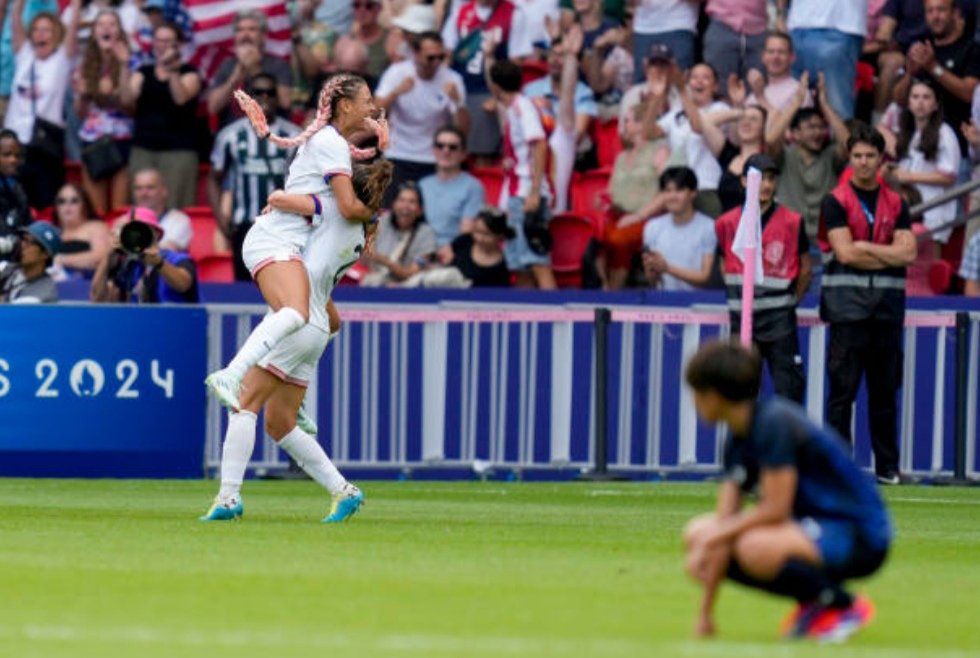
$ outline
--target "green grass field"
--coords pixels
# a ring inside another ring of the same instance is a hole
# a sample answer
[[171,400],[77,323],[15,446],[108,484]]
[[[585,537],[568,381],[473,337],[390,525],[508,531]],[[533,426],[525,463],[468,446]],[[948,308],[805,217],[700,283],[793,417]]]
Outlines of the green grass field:
[[862,586],[878,603],[878,621],[846,646],[828,648],[777,641],[775,628],[789,604],[733,588],[725,589],[719,607],[719,638],[706,642],[689,639],[697,592],[681,573],[678,533],[686,519],[711,507],[714,488],[705,484],[639,484],[365,483],[368,505],[352,522],[338,527],[318,523],[327,507],[324,495],[310,482],[247,482],[245,491],[246,519],[240,523],[204,524],[197,521],[216,489],[212,482],[0,480],[0,656],[181,656],[421,656],[629,656],[873,656],[883,658],[977,656],[980,651],[980,603],[980,491],[910,487],[887,491],[898,524],[898,545],[883,573]]

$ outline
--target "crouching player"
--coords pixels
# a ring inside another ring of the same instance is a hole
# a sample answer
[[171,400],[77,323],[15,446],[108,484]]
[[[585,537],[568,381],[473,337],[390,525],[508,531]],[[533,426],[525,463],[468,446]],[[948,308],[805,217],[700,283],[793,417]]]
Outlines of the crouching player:
[[[760,359],[757,353],[732,343],[716,342],[703,346],[687,365],[686,380],[693,390],[697,412],[708,424],[726,423],[731,433],[724,450],[724,479],[719,488],[716,512],[693,519],[684,532],[687,572],[704,586],[703,597],[695,631],[702,637],[715,633],[712,611],[717,589],[724,577],[749,587],[796,600],[798,604],[781,628],[786,637],[840,642],[870,622],[874,609],[869,599],[847,593],[844,582],[874,574],[884,563],[892,536],[889,515],[873,483],[849,457],[839,436],[810,422],[801,406],[781,398],[757,400],[760,384]],[[759,504],[742,510],[744,495],[756,492]]]

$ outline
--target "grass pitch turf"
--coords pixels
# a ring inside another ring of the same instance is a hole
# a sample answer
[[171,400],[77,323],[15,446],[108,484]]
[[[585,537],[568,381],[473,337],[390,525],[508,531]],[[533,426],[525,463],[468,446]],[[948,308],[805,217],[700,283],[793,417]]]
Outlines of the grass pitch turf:
[[713,486],[696,484],[364,483],[368,504],[349,524],[325,527],[318,522],[328,509],[325,496],[310,482],[246,482],[244,522],[208,524],[198,522],[217,486],[213,482],[0,480],[0,656],[268,657],[273,656],[596,656],[601,658],[655,656],[813,656],[902,658],[980,656],[980,491],[907,487],[887,491],[898,529],[898,543],[884,572],[861,586],[878,604],[877,622],[845,646],[829,648],[778,642],[775,629],[789,604],[726,586],[718,608],[719,638],[706,642],[690,640],[697,589],[682,576],[678,535],[686,519],[713,506]]

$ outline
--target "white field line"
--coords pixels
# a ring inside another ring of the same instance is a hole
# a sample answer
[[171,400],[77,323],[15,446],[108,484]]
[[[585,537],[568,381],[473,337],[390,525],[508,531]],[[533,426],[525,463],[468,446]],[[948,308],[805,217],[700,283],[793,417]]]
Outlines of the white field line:
[[794,643],[774,641],[770,643],[754,642],[728,642],[714,640],[671,643],[663,647],[664,655],[701,657],[707,655],[713,655],[739,658],[743,657],[790,658],[801,655],[814,655],[825,652],[834,658],[847,658],[851,656],[862,658],[976,658],[976,652],[963,650],[913,648],[894,646],[866,646],[857,642],[853,645],[822,645],[810,642]]
[[167,630],[149,627],[106,627],[97,629],[66,625],[29,625],[17,627],[0,625],[0,640],[26,640],[61,643],[90,642],[122,643],[148,645],[223,647],[267,647],[273,649],[291,646],[318,649],[394,652],[450,652],[458,655],[487,654],[495,655],[506,654],[524,655],[555,654],[573,655],[584,650],[593,655],[645,655],[654,645],[638,641],[607,639],[528,638],[499,636],[460,636],[429,634],[389,634],[367,633],[360,635],[341,633],[234,630]]

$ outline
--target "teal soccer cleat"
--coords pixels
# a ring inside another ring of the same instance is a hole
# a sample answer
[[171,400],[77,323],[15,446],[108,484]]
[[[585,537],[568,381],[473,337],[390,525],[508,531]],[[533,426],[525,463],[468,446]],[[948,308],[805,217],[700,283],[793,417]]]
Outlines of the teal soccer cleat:
[[297,413],[296,424],[301,430],[311,435],[316,435],[318,432],[318,427],[314,419],[308,414],[304,400]]
[[355,485],[347,484],[343,492],[333,497],[331,509],[329,515],[323,519],[322,523],[339,523],[345,521],[355,514],[364,503],[364,495]]
[[213,502],[207,513],[198,519],[203,522],[218,521],[227,521],[240,520],[244,513],[243,502],[241,498],[234,498],[226,500],[216,497]]

